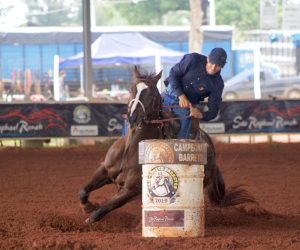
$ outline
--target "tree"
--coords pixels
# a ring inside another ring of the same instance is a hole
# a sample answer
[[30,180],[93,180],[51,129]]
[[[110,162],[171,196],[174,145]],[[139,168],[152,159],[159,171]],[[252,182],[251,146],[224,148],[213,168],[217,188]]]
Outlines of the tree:
[[75,26],[81,25],[82,11],[81,1],[72,1],[50,0],[23,0],[27,5],[28,9],[27,18],[29,24],[36,26],[72,26],[77,25]]
[[222,24],[231,25],[242,31],[254,29],[259,29],[259,12],[260,14],[259,5],[259,0],[245,0],[241,1],[231,0],[223,0],[221,1],[215,1],[216,5],[216,24]]
[[96,24],[99,26],[105,26],[124,25],[128,25],[129,23],[127,19],[123,16],[121,15],[120,11],[118,11],[116,4],[112,2],[113,3],[101,2],[95,2],[94,5],[96,14],[95,12]]
[[203,39],[203,35],[201,27],[202,25],[202,16],[203,16],[201,0],[189,0],[190,6],[191,19],[190,23],[191,23],[190,27],[189,40],[189,51],[192,52],[200,52],[202,47]]
[[[97,25],[186,25],[191,22],[194,14],[192,12],[197,9],[190,8],[190,2],[186,0],[136,0],[131,2],[128,0],[120,1],[122,0],[94,0],[96,15]],[[17,0],[24,2],[28,8],[27,18],[30,23],[42,26],[68,26],[81,25],[82,11],[81,1],[75,0]],[[234,26],[241,31],[255,29],[259,28],[259,0],[246,0],[242,1],[230,0],[216,0],[216,20],[217,24],[225,24]],[[208,0],[198,0],[202,5],[202,10],[204,13],[204,19],[206,19],[204,6],[208,5]],[[8,9],[1,8],[2,2],[0,3],[0,19]],[[4,1],[7,4],[14,0]]]
[[176,11],[189,10],[189,5],[188,1],[176,0],[149,0],[147,1],[143,1],[135,3],[120,4],[116,5],[117,10],[120,12],[123,17],[127,19],[130,25],[156,25],[163,24],[164,20],[164,15],[172,13],[176,13]]
[[25,21],[25,16],[21,13],[19,12],[25,9],[26,9],[26,5],[21,2],[21,0],[12,0],[8,1],[0,1],[0,23],[1,27],[12,27],[17,26],[24,23],[26,20]]

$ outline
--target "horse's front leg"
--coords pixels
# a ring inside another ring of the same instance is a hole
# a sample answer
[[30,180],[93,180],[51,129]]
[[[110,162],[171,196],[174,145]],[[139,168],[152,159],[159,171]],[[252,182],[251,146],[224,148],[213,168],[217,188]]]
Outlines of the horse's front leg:
[[125,204],[131,199],[139,194],[140,193],[135,190],[121,189],[111,200],[102,205],[97,209],[91,213],[90,217],[86,219],[85,223],[92,223],[98,221],[108,213],[113,210]]
[[92,204],[89,200],[89,194],[93,191],[100,188],[105,185],[113,182],[108,178],[108,174],[104,164],[103,162],[98,169],[96,171],[90,182],[79,191],[79,196],[80,202],[84,211],[88,213],[89,213],[95,210],[95,209],[99,207],[98,205]]
[[[112,197],[112,199],[101,205],[98,209],[94,211],[86,221],[86,223],[90,223],[95,222],[99,220],[108,213],[113,210],[124,205],[125,204],[133,198],[141,193],[141,187],[142,183],[141,179],[141,175],[140,171],[130,171],[127,176],[125,181],[123,182],[121,181],[122,177],[116,182],[120,184],[119,190],[118,188],[118,193]],[[120,177],[119,175],[118,178]]]

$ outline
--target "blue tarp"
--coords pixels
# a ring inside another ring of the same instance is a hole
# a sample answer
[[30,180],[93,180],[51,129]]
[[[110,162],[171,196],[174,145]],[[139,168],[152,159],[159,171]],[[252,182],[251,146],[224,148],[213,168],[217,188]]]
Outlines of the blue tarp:
[[[117,33],[113,34],[102,34],[92,45],[91,51],[92,63],[94,65],[104,65],[127,64],[144,64],[155,63],[155,57],[159,56],[162,63],[177,63],[183,55],[183,52],[172,50],[154,42],[141,35],[140,33]],[[83,63],[83,52],[81,52],[76,55],[68,58],[60,62],[59,68],[61,69],[68,67],[77,67]]]

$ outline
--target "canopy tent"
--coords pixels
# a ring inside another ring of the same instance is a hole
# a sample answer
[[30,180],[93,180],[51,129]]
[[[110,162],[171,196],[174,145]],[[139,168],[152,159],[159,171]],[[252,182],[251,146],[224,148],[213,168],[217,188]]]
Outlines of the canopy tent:
[[[91,48],[91,57],[93,66],[133,65],[146,64],[151,64],[155,65],[155,69],[157,73],[161,68],[161,63],[175,64],[180,60],[184,53],[167,48],[146,38],[139,33],[134,32],[132,33],[117,33],[103,34],[92,43]],[[83,51],[78,54],[62,60],[56,56],[54,58],[54,96],[55,100],[59,100],[61,95],[59,88],[60,88],[59,77],[59,71],[65,68],[75,67],[79,67],[83,65],[84,57]],[[157,87],[162,91],[164,87],[160,80]],[[81,76],[81,90],[84,90],[82,79]]]
[[[113,33],[102,35],[92,43],[91,54],[93,65],[104,65],[127,64],[133,65],[151,63],[156,64],[161,62],[164,63],[177,63],[183,55],[183,52],[176,51],[165,47],[150,40],[138,33]],[[77,67],[83,63],[83,52],[81,52],[76,55],[68,58],[60,62],[59,67],[61,69],[68,67]]]

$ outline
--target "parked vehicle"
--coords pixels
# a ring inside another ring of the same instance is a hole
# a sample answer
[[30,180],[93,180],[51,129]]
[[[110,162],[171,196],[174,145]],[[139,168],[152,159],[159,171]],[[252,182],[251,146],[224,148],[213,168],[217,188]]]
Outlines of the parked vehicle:
[[[260,70],[260,77],[261,93],[262,99],[279,98],[283,99],[284,98],[300,98],[300,76],[291,77],[287,77],[281,78],[279,69],[275,67],[268,65],[263,65]],[[254,72],[253,68],[251,69],[247,69],[238,74],[232,78],[225,82],[225,87],[223,93],[223,100],[242,99],[254,99]]]

